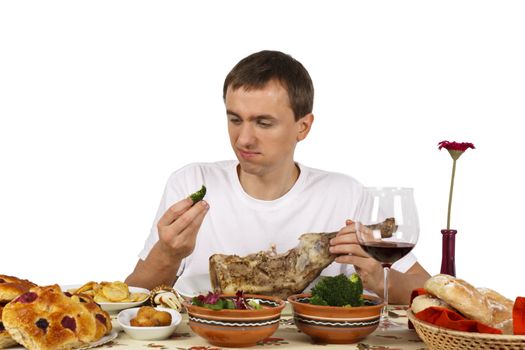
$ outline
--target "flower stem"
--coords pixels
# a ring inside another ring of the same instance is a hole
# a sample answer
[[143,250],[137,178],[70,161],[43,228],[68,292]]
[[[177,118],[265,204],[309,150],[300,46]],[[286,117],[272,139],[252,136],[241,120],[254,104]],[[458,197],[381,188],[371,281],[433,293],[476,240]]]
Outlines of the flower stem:
[[452,172],[450,189],[449,198],[448,208],[447,221],[447,230],[450,230],[450,225],[451,209],[452,199],[454,183],[455,174],[456,166],[456,159],[453,159],[453,163]]

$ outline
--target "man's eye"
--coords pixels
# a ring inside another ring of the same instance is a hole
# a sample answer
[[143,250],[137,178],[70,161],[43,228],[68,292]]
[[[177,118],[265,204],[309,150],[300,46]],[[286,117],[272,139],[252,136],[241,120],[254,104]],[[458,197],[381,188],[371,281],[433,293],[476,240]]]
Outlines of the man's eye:
[[237,125],[241,123],[241,120],[239,118],[231,117],[229,118],[229,122],[235,125]]
[[273,126],[273,124],[271,122],[263,120],[258,120],[257,123],[257,125],[262,127],[265,128],[269,128]]

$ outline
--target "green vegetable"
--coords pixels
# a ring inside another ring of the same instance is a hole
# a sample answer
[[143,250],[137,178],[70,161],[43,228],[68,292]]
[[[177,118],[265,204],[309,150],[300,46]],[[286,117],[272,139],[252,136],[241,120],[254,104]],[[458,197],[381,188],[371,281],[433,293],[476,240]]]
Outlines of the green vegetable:
[[328,303],[324,300],[318,295],[313,295],[309,300],[310,304],[326,306],[328,306]]
[[362,281],[360,277],[357,273],[354,273],[348,278],[351,284],[352,288],[352,298],[356,301],[348,303],[352,306],[360,306],[364,305],[364,301],[362,296],[363,294],[363,285]]
[[213,310],[231,309],[235,309],[235,307],[234,302],[230,299],[222,298],[216,299],[218,300],[214,303],[206,303],[201,300],[197,297],[194,297],[191,304],[207,308]]
[[204,304],[204,302],[200,299],[197,297],[193,297],[192,300],[192,305],[201,306],[201,308]]
[[194,193],[190,194],[189,199],[190,197],[193,203],[194,204],[203,199],[206,193],[206,188],[203,184],[201,188],[201,189]]
[[224,308],[229,309],[235,309],[235,305],[233,301],[230,299],[224,299],[225,303],[224,304]]
[[235,297],[221,297],[221,294],[218,292],[210,292],[206,295],[199,295],[192,298],[192,305],[203,307],[213,310],[232,309],[241,309],[258,310],[263,308],[258,301],[251,299],[249,300],[245,298],[242,290],[238,290]]
[[362,282],[358,274],[354,273],[349,278],[342,274],[333,277],[325,276],[312,288],[310,302],[312,304],[334,306],[361,306],[364,304],[362,296],[363,290]]
[[251,309],[259,310],[257,309],[262,309],[262,307],[259,303],[258,301],[252,299],[248,301],[247,304],[253,308]]
[[203,304],[202,306],[209,309],[219,311],[217,310],[221,310],[225,307],[223,307],[223,303],[224,302],[220,301],[215,304]]

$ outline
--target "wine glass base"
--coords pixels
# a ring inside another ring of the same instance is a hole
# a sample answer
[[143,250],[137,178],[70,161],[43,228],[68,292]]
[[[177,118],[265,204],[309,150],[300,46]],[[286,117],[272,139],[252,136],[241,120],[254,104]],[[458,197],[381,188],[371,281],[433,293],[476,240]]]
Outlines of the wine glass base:
[[378,326],[378,330],[383,331],[394,330],[398,330],[407,329],[407,325],[405,324],[398,323],[393,321],[389,318],[385,318],[381,317],[380,322]]

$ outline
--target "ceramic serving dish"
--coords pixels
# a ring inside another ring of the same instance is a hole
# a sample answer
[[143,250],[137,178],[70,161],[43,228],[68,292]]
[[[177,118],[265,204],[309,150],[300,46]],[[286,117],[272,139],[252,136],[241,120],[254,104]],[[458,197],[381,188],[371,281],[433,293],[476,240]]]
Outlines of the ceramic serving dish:
[[294,321],[298,329],[311,337],[315,342],[326,343],[354,343],[364,338],[375,330],[379,323],[381,310],[384,304],[380,298],[363,295],[369,306],[349,307],[342,307],[322,306],[309,304],[310,294],[298,294],[287,297],[293,308]]
[[[224,347],[246,347],[255,345],[259,341],[270,336],[278,329],[281,312],[285,305],[284,301],[276,297],[247,294],[244,296],[248,300],[253,299],[259,302],[263,309],[255,310],[245,310],[231,309],[213,310],[203,307],[192,305],[190,301],[185,301],[184,305],[188,311],[189,321],[189,325],[194,332],[205,339],[213,345]],[[226,295],[220,297],[232,298],[235,295]]]

